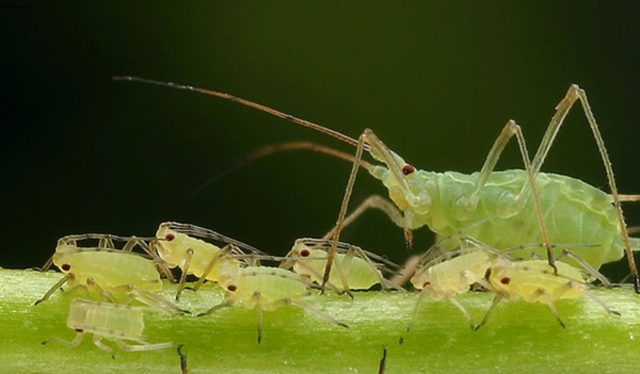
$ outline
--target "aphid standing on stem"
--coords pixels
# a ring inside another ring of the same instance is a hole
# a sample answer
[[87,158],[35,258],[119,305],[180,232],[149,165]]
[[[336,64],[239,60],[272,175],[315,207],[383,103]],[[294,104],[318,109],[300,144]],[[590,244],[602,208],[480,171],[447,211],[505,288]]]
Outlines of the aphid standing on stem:
[[[555,301],[566,299],[576,299],[586,296],[601,305],[607,312],[618,315],[619,313],[611,309],[602,301],[589,292],[585,279],[584,273],[579,269],[560,261],[556,263],[558,273],[554,275],[554,269],[550,267],[546,261],[537,260],[517,261],[510,261],[504,258],[498,258],[492,265],[488,279],[492,289],[496,294],[493,303],[480,324],[476,326],[476,330],[486,324],[491,314],[502,299],[510,299],[521,298],[525,301],[531,303],[539,302],[547,305],[561,326],[565,327],[555,306]],[[600,279],[602,279],[601,274],[592,274]]]
[[[184,287],[187,275],[192,274],[200,279],[193,288],[196,292],[205,280],[221,283],[236,276],[242,267],[246,265],[247,255],[240,248],[244,249],[250,255],[263,256],[264,253],[248,245],[225,236],[211,230],[193,225],[174,222],[165,222],[160,225],[156,234],[157,239],[151,243],[160,257],[170,268],[180,267],[182,274],[176,295],[177,301]],[[206,238],[226,243],[222,248],[198,238]]]
[[[389,266],[397,268],[399,266],[381,257],[350,244],[340,242],[338,246],[338,252],[332,268],[328,284],[340,293],[347,292],[351,290],[367,290],[378,283],[385,289],[400,289],[384,277],[380,269]],[[322,239],[302,238],[295,241],[294,245],[280,267],[292,268],[295,273],[306,276],[312,281],[318,285],[322,284],[322,278],[328,255],[327,251],[331,246],[331,241]],[[373,261],[379,261],[378,265]]]
[[[164,349],[174,346],[172,342],[150,344],[143,339],[144,323],[143,317],[144,311],[152,310],[151,308],[101,302],[82,299],[75,299],[70,302],[67,326],[76,331],[76,336],[71,342],[58,338],[52,338],[51,340],[69,347],[76,347],[81,343],[85,334],[89,333],[93,335],[92,340],[97,347],[108,352],[112,352],[113,348],[101,342],[103,339],[112,340],[122,351],[144,351]],[[125,341],[131,341],[138,344],[130,344]]]
[[[58,289],[67,284],[73,289],[79,287],[96,292],[104,299],[114,302],[117,296],[124,294],[128,297],[153,306],[160,305],[182,313],[188,312],[162,298],[154,292],[162,290],[162,281],[156,267],[157,263],[136,253],[110,247],[103,247],[99,245],[110,245],[112,239],[139,242],[141,238],[129,238],[98,234],[65,236],[59,240],[51,262],[63,272],[64,277],[49,289],[42,298],[34,303],[38,304],[46,300]],[[75,241],[89,238],[94,239],[99,237],[103,238],[97,247],[79,247]]]
[[[426,225],[439,236],[446,236],[472,225],[480,219],[491,218],[483,225],[477,226],[467,234],[495,248],[502,249],[514,247],[522,243],[545,243],[542,247],[515,254],[520,257],[528,257],[531,253],[546,254],[548,262],[556,271],[554,258],[561,253],[552,249],[550,243],[599,243],[599,248],[576,248],[575,252],[597,270],[604,263],[618,261],[625,253],[631,271],[636,292],[640,293],[640,281],[632,251],[639,246],[629,238],[620,202],[640,200],[637,195],[619,195],[612,168],[603,140],[584,91],[576,85],[572,85],[558,105],[535,155],[530,159],[521,128],[513,120],[507,123],[496,140],[480,172],[469,174],[450,172],[439,173],[416,169],[388,148],[370,129],[366,129],[357,140],[336,131],[253,102],[222,92],[135,77],[114,77],[115,80],[135,81],[195,92],[228,100],[277,116],[298,125],[311,128],[357,147],[354,164],[347,186],[333,237],[334,245],[330,251],[323,278],[324,284],[328,281],[332,264],[336,255],[340,233],[359,166],[366,167],[370,174],[386,186],[393,201],[404,214],[402,225],[404,229],[415,229]],[[565,176],[541,172],[541,167],[566,116],[576,101],[580,102],[597,144],[609,183],[610,195],[580,180]],[[513,135],[517,140],[525,170],[494,171],[498,159]],[[364,150],[383,165],[362,165],[360,161]]]
[[249,266],[241,269],[239,274],[228,280],[223,285],[227,292],[224,301],[198,316],[202,316],[212,313],[219,309],[240,303],[247,309],[256,309],[258,316],[258,343],[262,341],[263,319],[263,311],[272,311],[286,305],[293,305],[304,309],[336,325],[347,327],[344,323],[338,321],[318,310],[299,301],[304,295],[308,294],[307,281],[302,277],[286,269],[263,266]]

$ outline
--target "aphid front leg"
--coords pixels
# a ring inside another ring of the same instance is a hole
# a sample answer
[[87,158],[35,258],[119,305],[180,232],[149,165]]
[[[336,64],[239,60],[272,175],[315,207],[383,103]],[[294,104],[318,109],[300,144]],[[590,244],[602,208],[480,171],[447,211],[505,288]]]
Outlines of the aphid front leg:
[[113,352],[113,349],[109,346],[103,343],[102,342],[103,337],[97,334],[92,335],[92,340],[95,346],[104,351],[111,353]]
[[[184,288],[189,269],[193,255],[194,251],[190,247],[186,252],[184,263],[181,270],[182,270],[180,279],[178,287],[175,298],[176,301],[178,301],[181,293]],[[205,278],[200,278],[203,279]]]
[[37,305],[51,297],[53,294],[71,279],[73,278],[73,274],[69,273],[64,276],[49,289],[43,296],[43,297],[35,301],[33,305]]
[[69,348],[74,348],[78,346],[83,340],[85,333],[83,330],[77,329],[76,331],[76,335],[72,341],[68,341],[57,337],[53,337],[46,341],[41,342],[43,345],[47,344],[51,341],[55,342],[55,343],[63,345]]
[[502,293],[497,293],[494,298],[492,304],[479,324],[477,325],[472,329],[477,330],[486,324],[496,308],[500,302],[504,299],[504,295],[500,294]]

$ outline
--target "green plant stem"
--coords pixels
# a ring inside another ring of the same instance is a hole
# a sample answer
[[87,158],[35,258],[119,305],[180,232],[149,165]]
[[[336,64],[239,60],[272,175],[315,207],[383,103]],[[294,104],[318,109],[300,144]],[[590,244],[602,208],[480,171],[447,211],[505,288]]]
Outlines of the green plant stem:
[[[558,301],[557,306],[566,328],[561,328],[545,305],[513,301],[501,303],[488,324],[478,331],[472,331],[461,313],[450,302],[425,300],[412,332],[406,332],[417,297],[417,293],[356,292],[353,299],[331,295],[310,295],[304,302],[349,325],[348,329],[333,325],[311,313],[292,306],[264,313],[264,336],[261,344],[257,343],[257,316],[255,310],[247,310],[240,306],[223,309],[204,317],[175,315],[159,311],[145,314],[146,340],[151,343],[171,341],[185,346],[190,372],[376,373],[384,346],[388,348],[387,373],[448,372],[488,373],[503,372],[630,372],[637,369],[640,352],[640,298],[630,290],[615,289],[591,291],[622,316],[610,315],[599,305],[588,298]],[[0,372],[156,372],[179,373],[179,358],[175,349],[145,352],[115,352],[115,358],[94,346],[89,337],[77,348],[68,348],[52,341],[43,346],[42,341],[55,337],[71,340],[76,333],[65,326],[69,301],[83,293],[56,292],[51,299],[36,306],[32,305],[61,277],[60,273],[0,269],[0,332]],[[222,301],[222,292],[214,286],[206,285],[196,293],[186,290],[179,305],[198,313]],[[492,295],[475,292],[458,297],[477,322],[491,305]],[[171,300],[175,292],[175,285],[167,284],[162,294]]]

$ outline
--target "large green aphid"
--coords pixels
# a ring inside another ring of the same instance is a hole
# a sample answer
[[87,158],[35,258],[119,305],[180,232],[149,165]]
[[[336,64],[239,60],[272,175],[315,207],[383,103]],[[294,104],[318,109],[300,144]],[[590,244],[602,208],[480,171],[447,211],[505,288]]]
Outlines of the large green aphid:
[[[405,229],[416,229],[425,225],[440,236],[450,236],[459,231],[495,248],[504,249],[526,243],[545,243],[541,247],[512,255],[517,256],[546,253],[550,265],[555,268],[554,259],[559,253],[553,249],[550,243],[585,243],[585,248],[574,248],[575,253],[597,269],[603,264],[619,260],[625,252],[633,278],[635,290],[640,294],[640,280],[632,252],[635,246],[628,234],[621,206],[621,201],[638,201],[637,195],[624,196],[618,193],[611,164],[603,140],[584,91],[576,85],[571,85],[566,95],[560,102],[534,157],[530,159],[521,128],[513,120],[507,123],[493,145],[480,172],[468,175],[454,172],[437,173],[417,169],[388,148],[370,129],[366,129],[357,140],[336,131],[253,102],[226,93],[189,86],[132,77],[117,77],[113,79],[148,83],[195,92],[228,100],[277,116],[298,125],[311,128],[357,147],[354,165],[348,182],[333,238],[334,242],[338,242],[358,168],[362,165],[388,188],[390,197],[404,215],[401,224]],[[541,168],[552,144],[566,116],[576,101],[580,101],[592,131],[608,177],[610,195],[580,180],[562,175],[541,173]],[[513,135],[516,137],[525,169],[493,172],[499,157]],[[328,281],[331,266],[337,250],[337,243],[330,250],[323,282]],[[384,165],[364,164],[360,162],[363,150]]]

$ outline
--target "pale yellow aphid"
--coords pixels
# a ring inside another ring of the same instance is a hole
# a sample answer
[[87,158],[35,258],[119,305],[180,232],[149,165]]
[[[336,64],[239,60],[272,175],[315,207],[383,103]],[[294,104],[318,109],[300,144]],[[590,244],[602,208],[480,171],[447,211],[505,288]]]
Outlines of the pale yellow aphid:
[[[115,295],[125,294],[129,297],[150,305],[161,305],[180,312],[187,312],[174,305],[154,293],[162,289],[162,282],[156,266],[156,262],[131,251],[125,251],[108,247],[79,247],[76,242],[88,237],[83,235],[75,235],[60,238],[51,262],[63,272],[64,277],[49,289],[45,295],[39,300],[35,304],[45,301],[58,289],[67,283],[72,288],[82,287],[98,293],[104,298],[110,301],[115,301]],[[103,239],[109,237],[109,240],[101,240],[99,245],[105,245],[110,242],[112,238],[123,239],[112,235],[103,235]],[[95,239],[100,234],[90,234],[90,239]],[[140,241],[140,238],[130,238],[131,241]]]
[[[585,281],[585,273],[577,268],[560,261],[556,261],[557,274],[554,274],[554,269],[545,261],[538,260],[518,261],[510,261],[504,258],[498,258],[493,262],[488,280],[492,289],[496,294],[493,304],[477,328],[485,324],[495,308],[502,299],[513,299],[520,298],[529,303],[537,302],[546,304],[562,327],[565,327],[555,306],[555,300],[575,299],[587,296],[599,304],[608,312],[614,314],[620,314],[610,309],[604,302],[588,292],[588,287]],[[592,274],[600,278],[599,274]]]
[[485,283],[484,278],[489,268],[491,267],[494,256],[485,250],[479,248],[467,253],[463,253],[452,259],[441,262],[434,265],[421,267],[411,279],[411,282],[416,289],[421,290],[414,312],[412,321],[407,329],[409,331],[416,320],[418,311],[423,299],[424,295],[428,294],[432,299],[437,301],[445,299],[449,301],[460,310],[469,322],[472,328],[474,327],[471,316],[463,305],[459,303],[455,297],[470,290],[471,285],[478,283]]
[[307,281],[302,277],[286,269],[262,266],[249,266],[241,269],[239,274],[224,283],[226,294],[223,302],[213,307],[199,316],[207,315],[219,309],[241,303],[246,309],[256,309],[258,314],[258,344],[262,340],[263,311],[272,311],[286,305],[297,306],[315,314],[331,323],[344,327],[348,325],[334,319],[326,314],[298,301],[308,293]]
[[[366,290],[377,284],[381,284],[384,289],[398,288],[385,279],[379,268],[384,265],[376,265],[371,258],[381,261],[388,265],[397,267],[398,266],[374,254],[365,251],[354,245],[340,242],[334,264],[331,270],[328,285],[340,293],[347,292],[351,290]],[[332,245],[331,241],[320,239],[303,238],[295,241],[294,245],[281,267],[292,267],[293,271],[307,277],[316,284],[321,285],[328,256],[328,251]]]
[[[153,242],[153,246],[162,260],[171,268],[180,267],[182,274],[176,297],[178,299],[183,288],[188,274],[193,274],[200,279],[193,289],[197,290],[205,280],[222,283],[238,274],[241,267],[245,265],[245,254],[240,248],[252,254],[263,255],[264,253],[248,245],[208,229],[193,225],[174,222],[166,222],[159,225],[156,235],[157,240]],[[222,248],[198,238],[207,238],[226,243]]]
[[[99,348],[108,352],[112,352],[113,348],[101,342],[103,339],[112,340],[120,350],[129,351],[144,351],[164,349],[174,346],[172,342],[154,344],[146,342],[143,338],[144,325],[143,312],[151,308],[92,301],[84,299],[75,299],[71,301],[67,321],[67,326],[76,331],[76,336],[71,342],[58,338],[53,338],[52,340],[69,347],[77,347],[82,341],[85,334],[90,333],[94,344]],[[138,344],[130,344],[124,341],[131,341]]]

